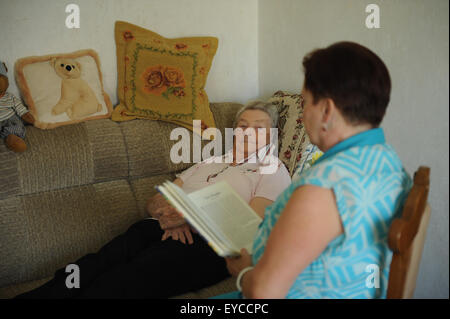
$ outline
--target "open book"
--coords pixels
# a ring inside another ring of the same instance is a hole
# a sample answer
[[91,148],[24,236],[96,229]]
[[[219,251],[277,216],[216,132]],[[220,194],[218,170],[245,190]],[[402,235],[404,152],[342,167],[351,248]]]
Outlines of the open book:
[[251,255],[254,237],[262,220],[257,214],[225,181],[219,182],[191,193],[187,195],[179,186],[167,180],[164,184],[156,187],[174,208],[181,213],[191,226],[197,230],[215,251],[219,255],[223,257],[230,256],[236,256],[240,254],[240,250],[245,247]]

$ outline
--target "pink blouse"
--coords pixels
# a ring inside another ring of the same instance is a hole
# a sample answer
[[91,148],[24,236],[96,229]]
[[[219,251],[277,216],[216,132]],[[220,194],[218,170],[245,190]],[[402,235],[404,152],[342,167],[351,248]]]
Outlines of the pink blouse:
[[[262,197],[272,201],[276,199],[291,182],[290,176],[284,164],[278,159],[278,167],[276,171],[271,174],[262,174],[260,169],[260,164],[256,163],[247,162],[232,166],[224,160],[220,163],[215,163],[208,160],[198,163],[175,176],[183,181],[182,189],[187,193],[193,192],[202,188],[220,181],[225,181],[248,203],[255,197]],[[223,160],[227,155],[222,156]]]

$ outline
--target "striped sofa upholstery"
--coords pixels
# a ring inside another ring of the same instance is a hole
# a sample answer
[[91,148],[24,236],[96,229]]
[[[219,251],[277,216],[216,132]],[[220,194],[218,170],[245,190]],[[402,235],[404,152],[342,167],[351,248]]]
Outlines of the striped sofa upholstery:
[[[146,200],[156,192],[153,186],[167,179],[173,180],[176,174],[193,164],[173,164],[169,159],[170,148],[176,141],[169,140],[170,132],[176,125],[162,121],[139,120],[119,123],[106,119],[59,127],[51,130],[41,130],[27,125],[27,138],[28,150],[20,155],[9,151],[4,144],[0,144],[0,298],[9,298],[38,286],[50,279],[56,270],[88,253],[95,252],[112,238],[125,231],[131,224],[144,217]],[[235,113],[243,105],[235,103],[212,103],[211,108],[218,128],[224,133],[224,127],[231,127]],[[202,298],[226,292],[235,288],[230,278],[212,287],[189,293],[177,298]]]

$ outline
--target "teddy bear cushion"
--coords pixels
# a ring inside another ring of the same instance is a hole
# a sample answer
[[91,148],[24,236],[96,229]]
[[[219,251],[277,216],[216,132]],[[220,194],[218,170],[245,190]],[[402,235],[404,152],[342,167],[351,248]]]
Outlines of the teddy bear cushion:
[[82,50],[71,53],[28,57],[17,60],[15,66],[16,80],[24,100],[30,111],[36,119],[34,125],[40,128],[47,129],[83,121],[110,117],[112,112],[112,105],[110,99],[103,89],[102,76],[99,57],[94,50]]
[[117,21],[115,25],[115,35],[117,54],[118,78],[118,91],[119,105],[115,107],[112,116],[112,120],[119,121],[141,118],[171,122],[192,130],[193,120],[197,119],[202,121],[202,127],[215,127],[215,121],[209,106],[209,100],[204,88],[211,65],[218,46],[218,39],[214,37],[198,37],[167,39],[151,31],[126,22]]

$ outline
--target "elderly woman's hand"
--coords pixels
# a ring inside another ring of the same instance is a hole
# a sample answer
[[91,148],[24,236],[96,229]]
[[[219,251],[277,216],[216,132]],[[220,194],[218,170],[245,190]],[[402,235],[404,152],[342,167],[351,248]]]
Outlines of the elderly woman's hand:
[[161,240],[163,241],[170,237],[174,240],[179,240],[184,244],[186,244],[186,238],[189,244],[193,244],[193,238],[191,233],[191,229],[193,232],[193,230],[186,222],[185,224],[174,228],[166,229],[163,235]]
[[231,275],[237,277],[238,275],[241,271],[242,270],[247,267],[252,266],[252,258],[251,256],[245,248],[244,248],[242,249],[241,250],[241,255],[237,257],[229,257],[225,258],[228,270]]
[[165,230],[168,229],[177,227],[182,225],[186,223],[186,221],[183,217],[176,209],[171,206],[166,206],[158,208],[155,212],[155,215],[158,216],[158,220],[160,224],[161,229]]

